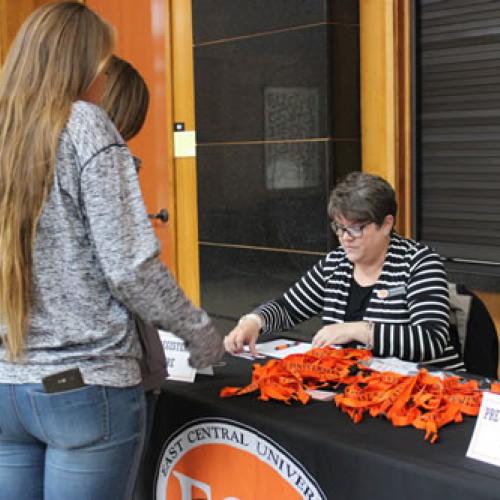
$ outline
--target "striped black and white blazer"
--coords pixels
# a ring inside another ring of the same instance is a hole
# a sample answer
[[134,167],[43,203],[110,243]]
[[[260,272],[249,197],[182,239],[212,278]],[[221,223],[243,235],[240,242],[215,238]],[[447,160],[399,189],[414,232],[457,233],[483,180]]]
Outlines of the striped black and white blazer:
[[[444,369],[464,369],[461,357],[450,341],[449,330],[449,296],[446,272],[438,254],[424,244],[393,234],[380,277],[374,286],[363,319],[374,322],[374,336],[373,355],[383,357],[394,356],[404,360],[425,363],[431,363]],[[315,265],[281,297],[262,305],[255,310],[264,320],[263,333],[280,332],[291,328],[301,322],[321,313],[324,324],[343,323],[349,298],[353,267],[342,247],[338,247]]]

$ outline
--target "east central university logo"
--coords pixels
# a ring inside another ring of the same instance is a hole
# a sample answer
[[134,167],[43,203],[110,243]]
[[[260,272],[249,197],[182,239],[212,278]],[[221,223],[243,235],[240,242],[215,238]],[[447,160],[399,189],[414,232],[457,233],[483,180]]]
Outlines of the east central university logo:
[[189,422],[168,439],[164,446],[156,477],[156,500],[295,500],[299,499],[314,500],[326,500],[325,496],[316,482],[300,463],[270,438],[253,428],[231,420],[220,418],[207,418]]

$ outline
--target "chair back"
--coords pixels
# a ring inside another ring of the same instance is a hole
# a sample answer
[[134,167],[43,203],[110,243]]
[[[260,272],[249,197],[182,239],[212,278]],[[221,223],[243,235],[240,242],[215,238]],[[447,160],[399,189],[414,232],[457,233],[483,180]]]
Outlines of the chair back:
[[498,339],[495,325],[485,305],[477,295],[462,284],[449,283],[450,301],[450,328],[457,333],[463,358],[467,371],[474,374],[496,379],[498,370]]

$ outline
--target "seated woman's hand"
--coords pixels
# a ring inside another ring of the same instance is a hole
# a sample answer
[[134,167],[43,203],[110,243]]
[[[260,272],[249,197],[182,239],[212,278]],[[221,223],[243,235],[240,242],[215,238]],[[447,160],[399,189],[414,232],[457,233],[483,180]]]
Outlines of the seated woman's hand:
[[356,322],[341,323],[326,325],[319,330],[313,338],[312,342],[312,346],[316,348],[321,347],[325,347],[334,344],[342,345],[353,341],[357,341],[366,344],[372,344],[372,335],[370,325],[367,321],[358,321]]
[[245,344],[248,345],[252,355],[256,356],[257,352],[255,346],[260,331],[260,327],[254,320],[242,318],[238,324],[224,339],[224,346],[227,352],[234,354],[242,351]]

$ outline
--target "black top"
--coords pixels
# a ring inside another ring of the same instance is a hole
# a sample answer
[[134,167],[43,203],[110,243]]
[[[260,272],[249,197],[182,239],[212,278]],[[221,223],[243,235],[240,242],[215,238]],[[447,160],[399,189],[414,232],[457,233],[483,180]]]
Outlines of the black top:
[[359,285],[353,277],[351,282],[349,298],[348,301],[344,321],[347,322],[364,320],[363,319],[374,285],[364,287]]

